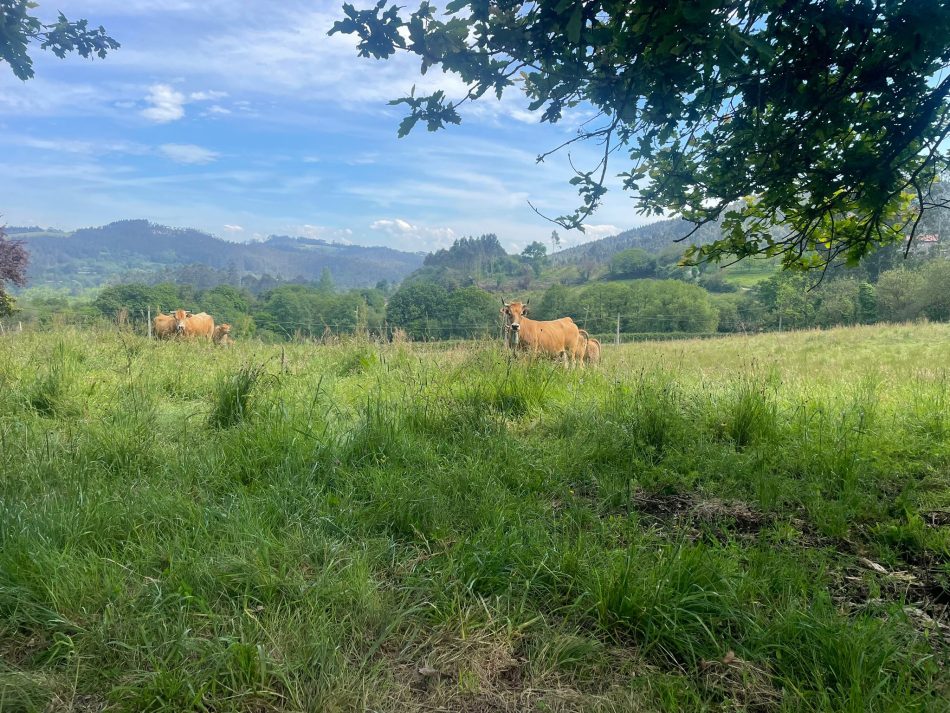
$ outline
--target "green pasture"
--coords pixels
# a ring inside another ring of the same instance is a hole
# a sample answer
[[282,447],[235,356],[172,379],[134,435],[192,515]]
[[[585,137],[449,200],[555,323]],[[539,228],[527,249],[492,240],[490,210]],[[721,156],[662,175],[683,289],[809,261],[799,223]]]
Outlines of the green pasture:
[[510,359],[494,341],[438,346],[353,341],[335,345],[237,343],[234,347],[158,342],[111,330],[17,332],[0,338],[0,711],[842,711],[947,711],[950,705],[950,325],[870,327],[604,347],[604,363],[584,370]]

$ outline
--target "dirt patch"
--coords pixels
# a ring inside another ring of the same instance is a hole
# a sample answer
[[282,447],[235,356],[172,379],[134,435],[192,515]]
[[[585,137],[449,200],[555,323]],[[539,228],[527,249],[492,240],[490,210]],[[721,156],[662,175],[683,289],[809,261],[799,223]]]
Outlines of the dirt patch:
[[389,661],[395,687],[389,700],[398,710],[485,713],[503,713],[541,710],[562,713],[577,713],[599,707],[618,708],[611,702],[628,700],[629,693],[624,690],[631,677],[643,672],[645,665],[632,657],[630,651],[621,647],[607,649],[611,664],[606,670],[610,672],[596,681],[578,680],[566,672],[555,669],[540,671],[532,666],[517,637],[511,638],[509,633],[488,631],[465,635],[464,639],[456,635],[436,635],[423,645],[407,646],[394,643],[381,647],[380,654]]
[[922,518],[927,525],[931,527],[937,527],[950,526],[950,510],[935,510],[921,513]]
[[637,493],[633,498],[633,504],[637,511],[662,521],[669,522],[693,530],[695,534],[699,534],[699,529],[711,530],[716,535],[723,538],[726,534],[721,527],[725,525],[729,532],[744,535],[754,534],[770,523],[770,519],[766,514],[756,511],[746,503],[715,498],[698,500],[689,495],[677,494],[651,494]]
[[767,671],[752,663],[736,656],[733,651],[728,651],[722,659],[715,661],[703,661],[700,665],[700,679],[704,688],[715,694],[717,698],[734,703],[742,710],[751,713],[764,713],[780,709],[783,697],[783,691],[772,684],[771,677]]

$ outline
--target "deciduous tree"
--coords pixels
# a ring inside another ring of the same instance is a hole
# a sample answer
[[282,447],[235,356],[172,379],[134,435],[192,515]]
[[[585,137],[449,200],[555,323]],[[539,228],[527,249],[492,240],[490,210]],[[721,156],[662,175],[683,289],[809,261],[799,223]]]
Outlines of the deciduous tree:
[[344,16],[330,31],[357,35],[359,55],[385,60],[401,50],[419,56],[423,74],[434,66],[459,77],[468,89],[464,95],[450,98],[443,90],[393,99],[409,111],[398,130],[403,136],[420,122],[432,131],[461,122],[460,104],[515,90],[523,93],[543,123],[570,119],[572,107],[594,108],[598,119],[580,122],[577,135],[564,143],[596,142],[600,161],[577,169],[571,181],[579,191],[581,207],[554,220],[567,228],[579,228],[601,203],[611,160],[623,159],[620,176],[626,189],[636,192],[640,212],[654,216],[670,210],[699,225],[721,220],[723,236],[688,253],[689,260],[719,260],[726,256],[780,255],[785,267],[814,267],[842,257],[852,264],[879,245],[896,244],[913,235],[920,210],[939,201],[929,190],[946,157],[944,140],[950,131],[950,74],[940,74],[950,61],[950,0],[694,0],[672,3],[659,0],[452,0],[442,15],[426,0],[413,13],[383,0],[365,11],[344,4]]
[[50,51],[61,58],[74,51],[84,58],[105,57],[110,51],[120,48],[119,43],[107,34],[104,27],[90,28],[87,20],[70,21],[60,11],[54,23],[45,23],[32,13],[38,5],[31,0],[0,0],[0,61],[9,64],[15,76],[24,81],[34,77],[33,62],[29,54],[30,45],[39,43],[40,49]]
[[6,316],[14,310],[15,300],[6,290],[8,283],[17,286],[24,286],[26,282],[26,273],[29,257],[22,241],[7,239],[4,229],[0,228],[0,316]]

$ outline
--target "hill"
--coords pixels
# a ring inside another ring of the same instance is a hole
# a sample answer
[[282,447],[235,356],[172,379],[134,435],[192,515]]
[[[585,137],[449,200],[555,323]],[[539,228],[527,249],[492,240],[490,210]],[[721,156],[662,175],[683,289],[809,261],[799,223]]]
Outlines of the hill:
[[364,247],[289,236],[272,236],[264,242],[252,243],[229,242],[194,229],[168,227],[141,220],[126,220],[95,228],[81,229],[71,233],[35,227],[7,229],[10,235],[26,242],[31,255],[30,285],[79,289],[130,278],[145,279],[151,274],[167,274],[169,269],[195,264],[241,276],[269,276],[283,280],[310,281],[318,279],[325,268],[329,270],[336,285],[343,288],[371,286],[382,280],[398,281],[421,265],[424,256],[383,247]]
[[[580,264],[586,262],[602,263],[607,261],[616,253],[631,248],[640,248],[652,253],[657,254],[674,245],[679,245],[675,242],[689,234],[693,228],[693,224],[681,219],[668,219],[625,231],[616,235],[585,243],[554,253],[550,260],[555,264]],[[680,244],[684,250],[690,244],[707,244],[720,237],[719,223],[711,223],[702,227],[688,239]]]

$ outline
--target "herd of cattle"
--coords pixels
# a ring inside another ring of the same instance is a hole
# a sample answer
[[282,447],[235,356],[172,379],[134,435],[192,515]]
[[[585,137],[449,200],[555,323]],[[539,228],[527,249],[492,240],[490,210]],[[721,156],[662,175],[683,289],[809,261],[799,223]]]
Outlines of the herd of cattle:
[[233,341],[230,335],[231,324],[223,323],[216,326],[211,315],[203,312],[195,314],[183,309],[179,309],[169,315],[161,313],[153,319],[153,335],[159,339],[173,339],[178,338],[211,340],[216,344],[228,347]]
[[565,363],[575,364],[596,363],[600,360],[601,348],[600,342],[578,327],[570,317],[547,321],[532,320],[527,317],[529,300],[523,304],[517,301],[509,303],[502,300],[501,313],[505,320],[505,337],[507,346],[512,349],[526,351],[534,356],[545,355],[564,359]]
[[[550,356],[563,359],[570,364],[596,363],[600,360],[601,348],[600,342],[578,327],[570,317],[547,321],[528,319],[528,303],[502,301],[501,313],[505,321],[505,342],[510,349],[525,351],[534,356]],[[157,339],[206,339],[223,346],[233,343],[230,333],[230,325],[225,323],[216,326],[211,315],[203,312],[195,314],[183,309],[179,309],[171,314],[159,314],[153,321],[153,333]]]

